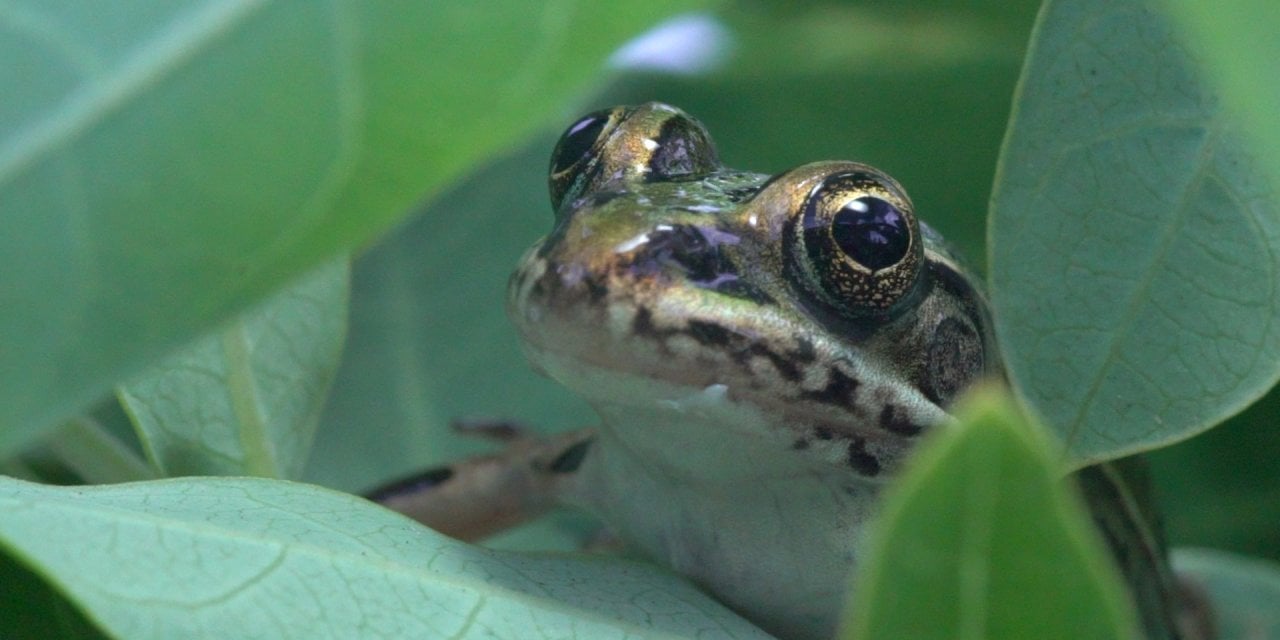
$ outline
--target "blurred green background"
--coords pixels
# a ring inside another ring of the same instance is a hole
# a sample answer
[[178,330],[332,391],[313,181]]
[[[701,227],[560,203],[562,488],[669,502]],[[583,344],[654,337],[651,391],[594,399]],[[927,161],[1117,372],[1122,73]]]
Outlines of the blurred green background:
[[[910,193],[921,216],[956,244],[979,273],[983,265],[987,199],[1023,52],[1038,2],[975,2],[741,3],[717,17],[727,41],[722,65],[701,74],[679,74],[631,69],[618,72],[597,92],[566,108],[559,123],[488,162],[359,256],[354,266],[350,337],[307,474],[309,480],[349,490],[362,490],[401,474],[489,448],[487,444],[457,437],[446,428],[452,417],[512,418],[549,431],[591,424],[591,411],[579,400],[529,369],[503,313],[505,280],[525,248],[550,227],[552,217],[545,186],[547,158],[561,128],[579,114],[606,105],[661,100],[683,108],[707,124],[728,166],[771,173],[814,160],[847,159],[868,162],[896,176]],[[1280,475],[1273,460],[1280,449],[1280,394],[1275,392],[1218,430],[1151,455],[1171,537],[1176,544],[1218,547],[1280,559]]]

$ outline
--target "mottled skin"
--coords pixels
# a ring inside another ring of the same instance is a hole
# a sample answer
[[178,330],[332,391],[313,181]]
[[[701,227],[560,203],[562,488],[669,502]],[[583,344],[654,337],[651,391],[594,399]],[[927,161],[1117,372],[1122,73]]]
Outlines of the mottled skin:
[[[955,396],[983,376],[1000,377],[985,301],[939,237],[916,219],[911,202],[897,182],[869,166],[848,162],[813,163],[773,176],[724,169],[703,126],[676,108],[654,103],[597,112],[572,125],[553,153],[550,184],[556,219],[553,231],[528,252],[510,282],[508,307],[534,366],[591,402],[603,419],[600,427],[546,441],[525,440],[505,453],[425,476],[438,495],[497,496],[508,502],[507,521],[535,514],[554,500],[590,510],[641,552],[690,577],[755,622],[784,638],[823,638],[832,633],[863,534],[883,486],[923,434],[948,422],[946,409]],[[1093,469],[1086,485],[1098,516],[1137,586],[1152,637],[1171,637],[1163,546],[1117,473]],[[377,498],[432,524],[466,535],[483,533],[490,518],[453,507],[426,513],[420,504],[441,504],[398,485]]]

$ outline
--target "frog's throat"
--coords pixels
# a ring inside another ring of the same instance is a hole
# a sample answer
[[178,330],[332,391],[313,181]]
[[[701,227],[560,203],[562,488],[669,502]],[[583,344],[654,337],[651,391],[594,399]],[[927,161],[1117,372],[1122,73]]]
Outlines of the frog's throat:
[[[735,386],[735,382],[689,382],[650,375],[640,370],[582,357],[580,352],[567,353],[526,344],[526,352],[533,366],[587,400],[601,415],[608,427],[623,431],[618,437],[638,449],[651,451],[657,464],[668,464],[668,456],[656,449],[703,450],[712,441],[738,445],[758,443],[761,450],[769,450],[783,466],[798,466],[879,483],[888,480],[926,428],[950,422],[948,414],[918,394],[898,393],[901,388],[870,376],[862,376],[858,386],[868,397],[885,401],[878,408],[858,412],[868,419],[856,420],[848,408],[835,411],[822,404],[806,405],[782,396],[775,397]],[[675,458],[668,473],[677,476],[706,474],[708,468],[694,457]],[[739,469],[744,479],[761,472],[757,463],[749,463]],[[716,472],[728,482],[739,473],[731,466],[720,466]],[[620,417],[646,416],[642,423]],[[914,427],[904,432],[907,421]],[[722,447],[712,448],[718,456]]]

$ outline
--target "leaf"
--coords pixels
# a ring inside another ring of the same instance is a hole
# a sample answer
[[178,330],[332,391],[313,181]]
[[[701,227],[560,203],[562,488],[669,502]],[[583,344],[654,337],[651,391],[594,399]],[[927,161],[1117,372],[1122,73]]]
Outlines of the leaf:
[[1043,9],[1023,75],[996,180],[990,223],[992,297],[998,335],[1016,391],[1063,438],[1076,465],[1108,459],[1183,439],[1218,423],[1266,393],[1280,375],[1280,200],[1266,182],[1259,164],[1241,148],[1241,132],[1223,113],[1216,95],[1199,81],[1198,66],[1165,17],[1140,0],[1050,0]]
[[916,452],[884,503],[878,521],[873,525],[856,578],[849,621],[841,638],[926,638],[965,639],[990,638],[1137,638],[1135,615],[1098,535],[1092,529],[1078,497],[1066,491],[1047,442],[1017,415],[1009,400],[989,389],[976,393],[959,413],[961,423],[939,431]]
[[0,40],[0,86],[6,87],[0,118],[0,269],[0,363],[0,453],[12,451],[48,426],[80,411],[119,380],[329,257],[360,247],[394,222],[414,203],[553,115],[565,98],[582,90],[622,39],[685,3],[553,3],[533,8],[512,0],[473,2],[286,2],[267,0],[188,0],[163,3],[112,3],[94,12],[48,4],[7,5]]
[[283,478],[297,478],[305,463],[328,389],[341,356],[347,316],[348,268],[346,259],[329,262],[300,281],[244,313],[225,326],[195,341],[118,389],[118,397],[134,423],[149,459],[164,475],[252,475]]
[[1276,608],[1280,600],[1280,567],[1274,563],[1221,551],[1205,549],[1178,549],[1173,552],[1172,562],[1180,577],[1201,588],[1212,606],[1218,638],[1222,640],[1280,640],[1280,611]]
[[768,638],[684,581],[648,565],[600,558],[499,553],[453,541],[360,499],[313,486],[250,478],[197,478],[85,488],[56,488],[0,478],[0,544],[115,638],[324,638],[641,637]]
[[1206,80],[1222,91],[1224,102],[1242,118],[1248,132],[1245,142],[1267,159],[1267,172],[1273,181],[1280,181],[1280,124],[1276,117],[1280,101],[1280,84],[1274,81],[1275,61],[1280,58],[1280,40],[1274,36],[1280,27],[1280,5],[1270,0],[1234,0],[1228,3],[1207,3],[1190,0],[1165,0],[1170,14],[1179,24],[1198,53],[1202,56],[1207,70]]

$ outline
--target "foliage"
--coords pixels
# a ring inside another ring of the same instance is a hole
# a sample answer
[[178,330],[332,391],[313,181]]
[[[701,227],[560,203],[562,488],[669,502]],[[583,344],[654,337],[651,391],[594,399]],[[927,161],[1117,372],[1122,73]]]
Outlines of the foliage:
[[[43,480],[117,480],[190,473],[272,475],[270,479],[173,479],[91,488],[54,488],[0,477],[0,595],[0,627],[38,637],[287,637],[420,637],[537,628],[545,635],[757,637],[758,632],[669,574],[621,561],[528,555],[451,543],[372,506],[314,485],[353,490],[478,449],[444,428],[453,416],[511,416],[559,429],[591,421],[584,406],[527,370],[501,310],[505,279],[523,247],[548,228],[544,160],[560,124],[594,106],[658,99],[682,106],[708,124],[728,165],[770,172],[825,157],[866,160],[907,185],[922,216],[972,257],[988,254],[993,303],[1016,397],[1064,441],[1066,467],[1168,444],[1214,426],[1272,388],[1280,371],[1280,148],[1280,124],[1257,111],[1277,89],[1270,75],[1276,12],[1256,1],[1257,21],[1233,11],[1205,13],[1191,2],[1052,0],[1043,9],[1023,67],[1035,7],[1030,3],[861,3],[747,4],[721,16],[736,45],[726,66],[694,77],[632,70],[586,100],[580,97],[616,45],[687,3],[550,3],[533,16],[517,3],[299,3],[195,0],[65,12],[39,3],[6,9],[0,117],[0,363],[0,473]],[[933,477],[947,470],[964,477],[967,450],[1027,474],[1042,495],[975,515],[962,509],[925,531],[904,497],[882,525],[881,539],[996,526],[1013,540],[1028,533],[1008,521],[1035,522],[1064,544],[1040,561],[1082,559],[1084,589],[1104,603],[1099,623],[1121,631],[1128,623],[1070,497],[1046,481],[1054,471],[1040,435],[1004,409],[985,413],[925,451],[899,494],[928,502],[993,479],[978,472],[959,485]],[[1153,455],[1175,541],[1277,555],[1280,485],[1269,463],[1280,443],[1276,392],[1217,431]],[[1257,606],[1230,619],[1247,621],[1280,591],[1273,566],[1205,552],[1178,556],[1218,594],[1248,593]],[[942,561],[916,576],[869,568],[860,614],[867,638],[904,621],[884,594],[950,585]],[[498,542],[499,547],[570,548],[577,543],[571,522],[552,520]],[[1016,554],[974,552],[969,558],[989,571],[1027,571]],[[957,619],[938,609],[902,614],[942,630]],[[334,256],[354,251],[349,303]],[[996,621],[1003,598],[975,599]],[[1264,41],[1259,47],[1233,47],[1235,32]],[[406,219],[410,204],[430,195],[431,203]],[[981,233],[991,197],[990,247]],[[114,385],[126,410],[104,397]]]

